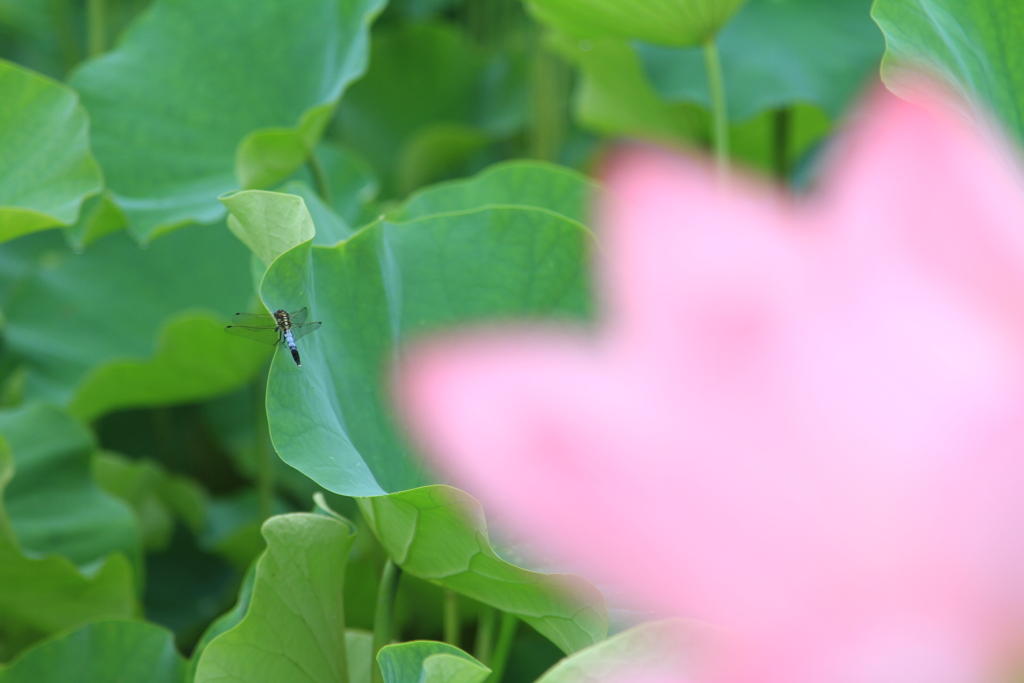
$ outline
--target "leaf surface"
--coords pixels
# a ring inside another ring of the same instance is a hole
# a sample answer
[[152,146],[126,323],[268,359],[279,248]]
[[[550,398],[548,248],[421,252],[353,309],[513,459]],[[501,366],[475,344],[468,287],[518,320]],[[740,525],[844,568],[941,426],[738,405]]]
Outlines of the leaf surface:
[[257,562],[252,597],[245,615],[238,624],[209,643],[199,658],[195,683],[206,683],[234,681],[249,683],[288,681],[296,683],[331,683],[347,679],[348,665],[344,650],[346,638],[342,595],[346,564],[355,536],[352,526],[333,518],[305,513],[297,513],[270,518],[263,527],[268,549]]
[[898,94],[906,93],[906,82],[901,77],[902,70],[914,68],[937,74],[992,111],[1020,142],[1024,143],[1024,49],[1020,37],[1024,32],[1024,5],[1014,0],[988,0],[982,3],[965,0],[877,0],[872,9],[872,16],[885,34],[886,50],[881,74],[887,86]]
[[624,680],[644,674],[652,677],[659,676],[669,680],[687,680],[695,669],[690,654],[694,647],[692,633],[695,629],[679,620],[665,620],[645,623],[622,632],[565,658],[539,678],[536,683],[589,683],[596,680],[609,680],[619,677]]
[[[870,16],[871,0],[750,0],[717,37],[730,119],[737,121],[746,120],[764,111],[800,103],[818,105],[833,118],[839,116],[877,70],[884,48],[882,36]],[[646,74],[657,92],[668,102],[690,102],[710,109],[711,101],[703,50],[640,45],[638,51],[644,63]]]
[[537,18],[551,25],[593,38],[639,39],[659,44],[679,46],[699,45],[717,33],[747,0],[531,0],[530,5]]
[[76,683],[185,683],[185,662],[176,649],[173,634],[164,628],[145,622],[109,620],[88,624],[73,632],[42,644],[26,652],[7,668],[0,666],[0,683],[65,683],[71,676]]
[[75,93],[65,86],[17,65],[0,60],[0,159],[0,243],[28,233],[60,225],[69,226],[77,221],[82,203],[88,196],[98,193],[103,185],[101,172],[89,149],[88,118]]
[[246,308],[251,296],[248,251],[221,226],[195,226],[177,232],[142,250],[122,232],[103,238],[81,254],[72,253],[57,235],[34,235],[0,248],[0,261],[7,255],[12,265],[0,271],[0,280],[11,275],[11,291],[4,302],[5,338],[9,349],[27,364],[25,396],[68,405],[76,416],[89,421],[113,410],[141,406],[168,405],[211,397],[239,387],[259,371],[268,356],[268,348],[222,333],[229,316]]
[[52,406],[36,403],[12,410],[0,411],[0,432],[13,452],[16,474],[6,490],[6,509],[15,534],[22,549],[37,556],[60,555],[80,566],[90,565],[112,553],[119,553],[136,560],[141,552],[139,532],[132,512],[124,503],[103,491],[91,476],[91,460],[95,446],[87,430],[66,413]]
[[321,135],[344,89],[365,70],[369,24],[383,4],[381,0],[298,0],[284,4],[275,0],[159,0],[125,33],[116,49],[82,67],[71,79],[93,119],[93,145],[115,199],[128,218],[130,232],[142,243],[188,222],[214,223],[225,214],[218,195],[245,187],[265,187],[283,180],[306,160]]
[[388,553],[403,570],[519,617],[567,653],[589,646],[603,639],[607,632],[607,611],[602,595],[579,577],[532,572],[515,566],[499,558],[490,545],[482,508],[471,496],[453,487],[434,485],[387,495],[357,499],[361,510]]
[[4,505],[4,492],[14,473],[14,458],[5,440],[0,437],[0,587],[0,641],[4,646],[0,657],[8,657],[41,638],[95,619],[132,616],[136,608],[131,565],[123,555],[112,555],[87,576],[80,572],[69,559],[59,556],[37,558],[26,555],[19,547]]
[[377,657],[385,683],[481,683],[490,675],[491,670],[457,647],[441,642],[420,640],[389,645],[382,648]]

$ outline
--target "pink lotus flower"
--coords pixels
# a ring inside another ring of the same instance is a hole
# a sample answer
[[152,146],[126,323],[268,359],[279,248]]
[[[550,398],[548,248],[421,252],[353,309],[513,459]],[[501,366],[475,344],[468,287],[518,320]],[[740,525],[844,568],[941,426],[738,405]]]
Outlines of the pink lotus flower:
[[421,346],[403,372],[398,398],[414,434],[451,476],[548,548],[589,567],[593,578],[615,581],[663,613],[698,618],[713,625],[706,657],[693,679],[729,683],[978,683],[1003,679],[1024,635],[1024,185],[1005,147],[930,96],[916,105],[879,93],[863,112],[818,193],[799,202],[750,181],[722,185],[699,163],[652,150],[630,149],[611,160],[606,179],[609,192],[598,208],[603,315],[599,336],[564,330],[482,331]]

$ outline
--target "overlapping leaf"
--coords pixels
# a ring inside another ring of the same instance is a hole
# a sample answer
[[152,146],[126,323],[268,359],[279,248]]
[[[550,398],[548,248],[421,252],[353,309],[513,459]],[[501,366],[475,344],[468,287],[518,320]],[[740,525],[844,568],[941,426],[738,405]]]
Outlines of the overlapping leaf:
[[[575,100],[575,117],[581,126],[605,135],[634,137],[662,143],[706,146],[710,144],[711,124],[709,112],[690,101],[671,101],[660,94],[648,78],[635,46],[622,39],[611,38],[585,39],[562,33],[550,35],[549,42],[562,56],[581,67],[581,79]],[[797,103],[788,107],[785,143],[780,160],[774,141],[775,112],[765,110],[751,120],[734,123],[729,130],[732,157],[756,168],[778,171],[778,166],[792,167],[831,127],[828,118],[818,106]],[[666,52],[686,54],[686,50]]]
[[872,16],[884,32],[887,46],[882,73],[886,84],[898,93],[902,92],[901,69],[918,69],[943,77],[964,91],[969,97],[986,105],[1016,136],[1019,142],[1024,142],[1024,43],[1019,39],[1024,31],[1024,7],[1016,0],[990,0],[982,4],[971,0],[877,0],[872,9]]
[[11,63],[0,60],[0,197],[0,242],[31,232],[59,225],[70,225],[76,222],[83,199],[100,191],[103,182],[99,168],[89,149],[88,118],[75,93],[63,85]]
[[590,683],[596,680],[628,679],[645,675],[653,679],[686,680],[696,668],[688,659],[695,640],[694,633],[697,629],[695,625],[688,626],[679,620],[667,620],[647,623],[631,628],[566,658],[554,666],[538,679],[536,683]]
[[588,207],[597,191],[597,185],[577,172],[557,165],[534,161],[512,161],[494,165],[469,179],[440,183],[415,193],[402,205],[387,216],[391,221],[406,221],[437,214],[462,211],[483,206],[515,206],[543,208],[579,222],[586,222]]
[[360,508],[388,553],[404,570],[418,577],[429,580],[521,618],[567,653],[589,646],[603,639],[607,632],[607,613],[602,595],[579,577],[535,573],[512,565],[497,557],[489,543],[482,508],[471,496],[455,488],[435,485],[387,495],[359,499]]
[[192,221],[215,222],[225,213],[216,197],[238,187],[264,187],[283,180],[309,157],[345,87],[363,72],[366,61],[369,23],[382,6],[382,0],[299,0],[285,4],[274,0],[230,0],[212,3],[201,0],[158,0],[123,37],[116,49],[80,69],[72,79],[93,119],[93,145],[117,204],[128,215],[130,233],[145,243],[161,233]]
[[380,172],[387,195],[402,195],[426,183],[455,175],[494,140],[505,138],[520,130],[527,119],[526,59],[523,51],[511,50],[487,57],[477,44],[444,22],[391,26],[375,31],[369,70],[365,78],[353,86],[340,105],[332,133],[364,157]]
[[13,452],[16,474],[6,492],[6,509],[19,544],[24,551],[35,556],[61,555],[80,566],[88,566],[115,552],[136,560],[140,552],[140,536],[133,514],[125,504],[103,491],[92,478],[90,466],[94,445],[90,434],[70,416],[54,407],[43,404],[31,404],[15,410],[0,411],[0,432]]
[[354,529],[347,524],[331,517],[300,513],[271,518],[262,528],[269,547],[257,564],[251,601],[245,615],[237,625],[212,640],[206,647],[199,660],[195,679],[196,683],[233,680],[255,683],[289,680],[298,683],[330,683],[347,680],[349,667],[345,653],[346,638],[342,595],[346,564],[354,539]]
[[0,587],[0,645],[0,660],[12,656],[22,648],[44,637],[95,619],[132,616],[135,610],[134,585],[131,566],[123,555],[113,555],[86,575],[80,572],[69,559],[60,556],[30,557],[20,549],[3,503],[3,493],[14,473],[14,459],[6,442],[0,439]]
[[581,33],[593,38],[639,39],[659,44],[681,46],[698,45],[719,32],[746,0],[531,0],[531,6],[539,19],[560,29],[570,29],[574,33]]
[[[573,218],[583,215],[594,185],[580,175],[550,165],[526,162],[498,166],[472,179],[425,190],[393,214],[403,221],[378,221],[335,247],[320,247],[304,242],[277,257],[263,281],[262,294],[270,308],[309,306],[324,327],[299,341],[304,364],[300,369],[280,353],[271,369],[267,405],[273,443],[283,459],[328,489],[345,495],[378,496],[361,501],[388,552],[408,571],[523,617],[567,652],[588,645],[603,636],[606,620],[602,598],[593,591],[567,597],[559,580],[519,569],[498,559],[488,545],[479,507],[465,494],[443,486],[406,491],[426,481],[390,416],[385,380],[403,339],[415,333],[446,326],[527,316],[582,319],[589,308],[585,271],[591,233]],[[406,527],[411,517],[422,519],[417,532]],[[416,553],[405,554],[411,536],[416,534]],[[238,220],[242,228],[259,230],[262,224]],[[461,551],[448,554],[456,538]]]
[[169,474],[157,462],[150,460],[133,460],[109,451],[97,454],[93,459],[92,472],[98,484],[107,492],[129,505],[134,513],[145,549],[150,552],[166,550],[170,542],[176,520],[180,520],[194,533],[198,533],[205,523],[207,501],[205,491],[193,481],[184,477]]
[[173,634],[161,627],[143,622],[110,620],[91,623],[73,632],[42,644],[26,652],[7,668],[0,666],[0,683],[63,683],[71,679],[79,683],[185,683],[185,661],[176,650]]
[[[302,369],[280,356],[272,367],[268,393],[268,413],[274,445],[284,460],[329,490],[346,495],[372,495],[407,489],[427,483],[391,420],[385,379],[402,338],[432,329],[470,322],[495,321],[520,316],[578,318],[587,313],[586,258],[591,238],[586,228],[563,213],[564,203],[548,210],[528,203],[553,196],[541,189],[523,190],[530,185],[578,186],[564,197],[583,200],[592,185],[580,176],[531,163],[504,166],[496,172],[519,184],[520,205],[493,203],[514,199],[493,189],[504,184],[486,176],[471,182],[464,194],[465,210],[452,212],[450,201],[443,212],[413,217],[415,207],[405,211],[411,219],[403,222],[378,221],[335,247],[317,247],[306,242],[280,256],[266,274],[261,293],[269,309],[309,307],[313,318],[324,323],[319,331],[301,340]],[[430,200],[421,197],[416,206],[428,207]],[[582,215],[585,209],[577,205],[572,215]],[[444,193],[463,192],[448,185]]]
[[115,409],[137,406],[165,405],[217,395],[241,385],[256,373],[266,358],[267,348],[222,334],[227,317],[245,308],[250,297],[249,254],[223,227],[198,226],[175,233],[142,251],[122,233],[106,237],[81,254],[72,253],[57,236],[40,235],[0,248],[0,258],[8,257],[12,266],[2,272],[11,279],[9,296],[4,299],[5,337],[9,349],[24,361],[29,370],[24,395],[71,406],[73,414],[89,420]]
[[[471,124],[473,115],[474,96],[483,60],[471,44],[456,31],[441,24],[430,23],[391,28],[375,32],[371,50],[370,66],[365,78],[353,86],[339,107],[336,122],[336,135],[350,147],[361,154],[388,178],[393,178],[404,162],[408,146],[419,132],[438,124]],[[409,187],[390,187],[391,191],[408,191]]]
[[[877,69],[884,47],[882,37],[870,17],[871,0],[751,0],[716,38],[720,53],[730,119],[737,121],[746,120],[764,111],[800,103],[818,105],[833,118],[840,115]],[[649,80],[667,102],[688,102],[710,107],[711,101],[703,52],[699,49],[677,49],[642,44],[639,48]]]
[[460,649],[445,643],[433,641],[413,641],[385,646],[376,657],[385,683],[482,683],[491,672],[488,668]]

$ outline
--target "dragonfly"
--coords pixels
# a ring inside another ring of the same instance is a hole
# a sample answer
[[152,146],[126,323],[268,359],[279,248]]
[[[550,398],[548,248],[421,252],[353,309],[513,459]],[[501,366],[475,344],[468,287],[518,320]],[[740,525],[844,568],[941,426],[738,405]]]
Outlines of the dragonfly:
[[282,309],[277,310],[271,314],[236,313],[233,317],[233,324],[226,327],[225,332],[271,345],[286,344],[297,366],[302,367],[296,341],[311,332],[320,328],[321,322],[306,322],[309,310],[305,307],[290,313]]

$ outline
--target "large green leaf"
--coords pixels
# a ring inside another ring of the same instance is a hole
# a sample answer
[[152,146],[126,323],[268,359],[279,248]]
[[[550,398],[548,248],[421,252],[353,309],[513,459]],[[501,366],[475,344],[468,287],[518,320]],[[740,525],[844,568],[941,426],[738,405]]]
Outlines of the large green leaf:
[[231,681],[262,682],[327,683],[346,680],[348,668],[344,645],[346,640],[342,596],[347,559],[354,540],[354,528],[332,517],[298,513],[270,518],[262,530],[269,546],[257,565],[252,597],[244,618],[233,628],[215,638],[204,650],[199,660],[195,679],[196,683]]
[[[585,227],[565,214],[580,216],[594,185],[581,176],[546,164],[506,164],[473,179],[426,190],[394,214],[411,219],[403,222],[379,221],[335,247],[318,247],[305,242],[277,257],[264,279],[261,293],[269,308],[309,306],[323,328],[299,341],[304,366],[298,368],[285,354],[278,354],[269,377],[267,407],[273,443],[283,459],[329,490],[346,495],[371,496],[417,487],[426,481],[391,420],[385,380],[399,344],[407,335],[467,322],[492,321],[524,316],[584,317],[589,309],[585,259],[592,237]],[[563,596],[554,581],[498,561],[486,543],[478,506],[455,489],[431,487],[362,501],[365,511],[378,507],[386,522],[373,527],[390,553],[412,574],[427,578],[522,617],[568,652],[602,638],[605,627],[603,600],[592,592],[582,601]],[[434,496],[453,497],[446,515],[431,516],[412,559],[400,553],[409,530],[391,525],[390,508],[430,510]],[[465,552],[448,558],[455,564],[438,566],[420,558],[444,557],[452,536],[460,538]],[[492,566],[482,573],[448,574],[475,557]]]
[[30,557],[23,553],[17,543],[3,503],[4,490],[14,474],[14,459],[6,442],[0,437],[0,588],[0,660],[6,659],[33,642],[53,633],[96,619],[108,617],[129,617],[136,610],[131,566],[123,555],[113,555],[86,577],[67,558],[56,556],[41,558]]
[[76,416],[90,420],[110,411],[135,406],[167,405],[219,395],[248,381],[266,360],[268,348],[222,333],[229,316],[245,308],[251,296],[248,253],[224,227],[193,226],[141,250],[122,233],[107,236],[80,254],[73,253],[58,237],[49,234],[33,235],[1,248],[22,271],[4,304],[6,344],[29,366],[25,395],[68,405]]
[[[195,671],[205,649],[214,639],[238,625],[247,614],[252,597],[256,573],[256,563],[253,563],[246,574],[239,592],[237,603],[232,609],[213,622],[199,640],[188,663],[188,673],[185,680],[191,682],[195,680]],[[349,628],[345,633],[346,654],[348,663],[349,683],[370,683],[373,658],[373,634],[367,631]],[[347,577],[346,586],[350,582]]]
[[[800,103],[816,104],[834,117],[839,115],[877,69],[884,49],[883,38],[869,16],[872,0],[751,0],[717,37],[730,119],[746,120],[763,111]],[[670,102],[688,102],[710,107],[711,102],[703,50],[668,48],[647,45],[639,48],[649,79],[663,98]]]
[[482,683],[492,671],[461,649],[445,643],[433,641],[413,641],[386,646],[378,653],[377,658],[385,683]]
[[902,85],[899,70],[906,68],[917,68],[943,76],[969,96],[989,107],[1020,141],[1024,142],[1024,43],[1020,40],[1024,32],[1024,6],[1017,0],[988,0],[982,3],[971,0],[876,0],[871,14],[885,35],[887,48],[883,62],[882,75],[887,85],[899,94]]
[[116,551],[135,559],[140,554],[140,536],[133,514],[125,504],[103,491],[91,477],[90,466],[94,445],[90,434],[69,415],[52,406],[36,403],[14,410],[0,411],[0,432],[12,449],[17,473],[6,492],[6,508],[19,543],[26,552],[37,556],[62,555],[80,566],[87,566]]
[[20,235],[58,225],[70,225],[76,222],[83,199],[102,189],[102,178],[97,164],[89,150],[88,119],[74,92],[63,85],[13,64],[0,60],[0,194],[0,241],[9,240]]
[[283,459],[329,490],[346,495],[372,495],[411,488],[425,482],[390,417],[384,379],[399,340],[406,335],[469,321],[496,320],[527,315],[578,315],[588,308],[583,266],[591,235],[582,225],[550,211],[521,207],[491,207],[460,213],[437,214],[405,223],[377,222],[336,247],[314,247],[307,242],[282,255],[268,272],[261,291],[270,309],[310,307],[314,318],[323,322],[323,328],[300,341],[304,364],[299,369],[286,354],[278,355],[271,369],[267,401],[272,440]]
[[389,219],[395,221],[407,221],[432,215],[459,211],[486,206],[513,206],[543,208],[579,222],[586,222],[589,206],[597,191],[597,185],[576,171],[544,162],[518,160],[495,164],[472,178],[441,183],[415,193],[400,207],[387,215]]
[[562,30],[569,29],[572,33],[594,38],[640,39],[658,44],[678,46],[698,45],[716,34],[747,0],[529,0],[535,15],[542,21]]
[[535,573],[512,565],[499,558],[490,546],[482,508],[471,496],[455,488],[435,485],[387,495],[359,499],[360,508],[387,552],[403,570],[521,618],[568,654],[602,640],[607,632],[607,612],[603,598],[597,590],[576,576]]
[[152,624],[141,622],[112,620],[89,624],[73,632],[37,646],[26,652],[7,668],[0,666],[0,683],[63,683],[72,679],[77,683],[186,683],[184,660],[176,650],[173,635],[167,630]]
[[[402,222],[378,221],[335,247],[315,246],[305,242],[279,256],[266,274],[261,295],[269,310],[310,307],[312,319],[322,321],[322,329],[300,340],[301,369],[281,353],[273,365],[266,399],[273,444],[284,460],[330,491],[346,495],[372,495],[407,489],[427,483],[390,418],[384,379],[398,344],[404,336],[463,322],[506,319],[513,316],[579,316],[589,309],[584,263],[591,237],[586,228],[557,210],[583,215],[583,206],[566,208],[573,199],[581,203],[593,186],[581,176],[541,164],[508,165],[490,172],[516,188],[523,206],[493,204],[515,199],[487,173],[463,186],[445,186],[433,200],[424,194],[399,215],[431,210],[431,202],[447,210]],[[559,198],[542,189],[547,184],[566,190]],[[527,205],[551,199],[554,210]],[[278,194],[282,203],[293,203],[294,197]],[[259,230],[263,224],[254,221],[248,229]],[[462,211],[450,211],[461,202]]]
[[283,180],[309,157],[345,87],[363,72],[366,62],[369,23],[380,9],[384,0],[296,0],[285,4],[276,0],[159,0],[125,34],[116,49],[81,68],[72,79],[93,119],[93,146],[118,204],[128,216],[130,232],[145,243],[162,232],[193,221],[214,222],[225,213],[217,196],[240,187],[264,187]]
[[646,674],[654,680],[688,680],[697,669],[689,651],[693,649],[693,625],[688,626],[679,620],[667,620],[647,623],[631,628],[564,659],[538,679],[536,683],[590,683],[596,680],[628,680]]

